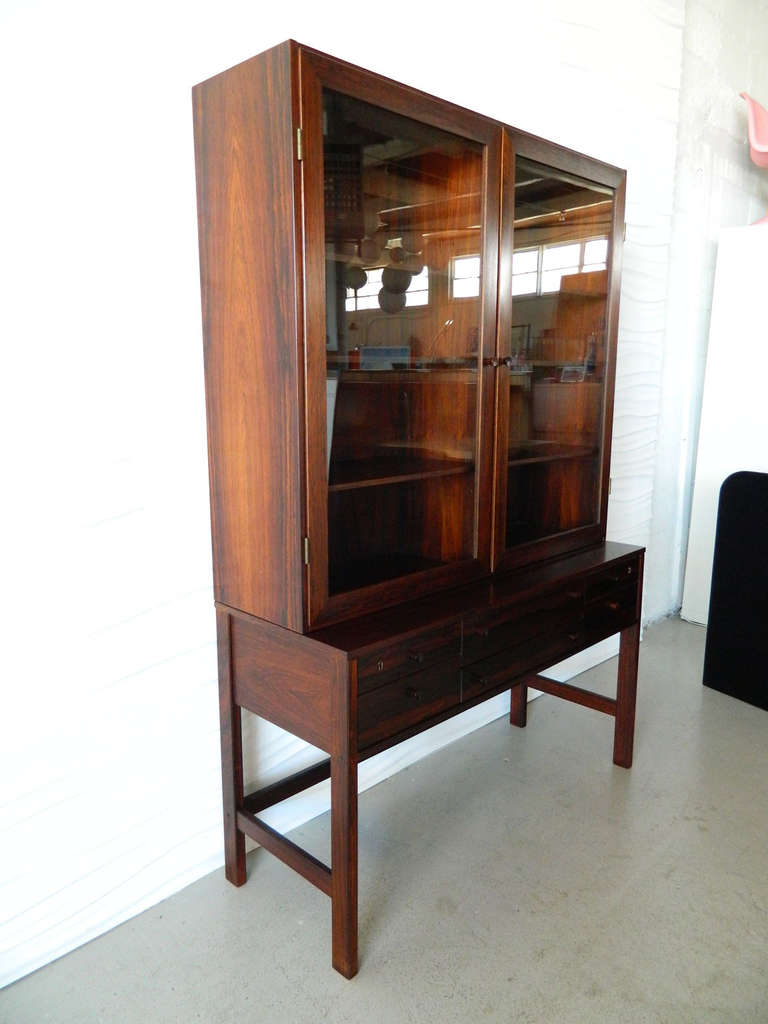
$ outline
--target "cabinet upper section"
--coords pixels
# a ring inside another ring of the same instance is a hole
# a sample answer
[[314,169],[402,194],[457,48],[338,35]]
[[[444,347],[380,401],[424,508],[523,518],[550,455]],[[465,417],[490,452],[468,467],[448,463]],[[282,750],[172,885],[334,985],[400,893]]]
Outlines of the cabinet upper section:
[[216,600],[301,632],[598,542],[604,539],[625,173],[289,41],[194,88],[194,107]]

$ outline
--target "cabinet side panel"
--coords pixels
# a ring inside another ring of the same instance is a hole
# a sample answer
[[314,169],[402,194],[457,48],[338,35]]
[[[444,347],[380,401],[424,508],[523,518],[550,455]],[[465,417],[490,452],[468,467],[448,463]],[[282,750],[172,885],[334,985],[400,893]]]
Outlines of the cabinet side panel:
[[231,617],[231,648],[232,686],[235,703],[329,753],[333,750],[334,713],[340,700],[344,703],[347,690],[347,658],[342,652],[288,630],[234,613]]
[[291,98],[291,51],[286,43],[195,87],[193,93],[213,546],[215,596],[218,601],[295,630],[302,629],[300,385],[297,351],[297,302],[293,204],[295,156]]

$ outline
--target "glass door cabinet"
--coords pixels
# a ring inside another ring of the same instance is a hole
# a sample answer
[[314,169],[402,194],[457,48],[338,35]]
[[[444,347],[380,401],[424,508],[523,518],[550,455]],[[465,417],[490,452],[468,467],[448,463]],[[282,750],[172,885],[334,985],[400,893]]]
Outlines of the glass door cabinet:
[[605,537],[625,172],[289,41],[204,83],[196,92],[197,153],[216,600],[304,633],[602,542]]

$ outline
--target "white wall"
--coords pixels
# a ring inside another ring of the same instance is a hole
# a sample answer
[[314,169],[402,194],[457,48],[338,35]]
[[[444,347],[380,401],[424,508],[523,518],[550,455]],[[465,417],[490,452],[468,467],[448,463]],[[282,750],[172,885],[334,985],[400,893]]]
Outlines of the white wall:
[[[453,6],[427,1],[381,18],[351,8],[336,16],[317,3],[263,5],[234,0],[210,4],[139,0],[129,5],[6,1],[0,34],[3,113],[3,301],[4,581],[3,715],[0,741],[0,961],[3,981],[12,980],[131,915],[222,863],[214,638],[211,590],[190,93],[191,85],[289,36],[629,169],[628,205],[609,531],[613,538],[644,543],[679,527],[680,505],[653,508],[659,449],[658,425],[669,381],[663,358],[686,7],[682,0],[517,4],[474,3],[468,20]],[[248,727],[248,779],[271,777],[312,758],[300,742],[272,729]],[[662,559],[648,572],[648,603],[654,608],[672,607],[674,587]],[[314,792],[275,819],[283,829],[322,808],[324,797]],[[365,780],[371,782],[415,754],[411,746],[367,763]],[[444,741],[465,722],[442,726]],[[682,361],[698,373],[698,354]],[[747,50],[760,39],[756,20]],[[688,18],[705,5],[691,0]]]
[[768,206],[768,174],[752,165],[748,153],[745,104],[738,94],[744,90],[768,106],[768,5],[762,0],[689,0],[686,9],[670,272],[654,476],[652,526],[645,568],[651,583],[646,592],[645,613],[651,620],[680,607],[683,581],[717,246],[720,228],[749,224],[764,215]]
[[681,616],[692,622],[707,624],[720,488],[727,477],[742,470],[768,473],[768,419],[764,384],[768,376],[768,332],[765,326],[765,291],[768,280],[768,222],[721,230],[720,234],[707,353],[707,360],[697,452]]

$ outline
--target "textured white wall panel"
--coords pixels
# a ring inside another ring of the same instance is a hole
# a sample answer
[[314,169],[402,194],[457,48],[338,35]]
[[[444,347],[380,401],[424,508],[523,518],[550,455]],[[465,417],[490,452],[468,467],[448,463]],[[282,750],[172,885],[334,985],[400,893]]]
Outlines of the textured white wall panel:
[[763,215],[768,201],[768,176],[750,163],[746,141],[746,111],[738,92],[745,90],[768,105],[768,5],[762,0],[691,0],[687,3],[684,44],[668,310],[664,346],[658,449],[654,469],[653,521],[646,563],[645,615],[651,620],[680,608],[693,476],[718,236],[721,227],[745,225]]
[[[733,103],[716,104],[704,179],[689,144],[685,161],[677,155],[684,29],[692,23],[701,42],[686,44],[694,81],[689,104],[714,68],[760,95],[765,51],[756,4],[736,3],[745,28],[730,29],[722,5],[544,0],[536,5],[476,3],[468,20],[433,0],[409,7],[408,16],[335,18],[304,0],[280,7],[225,0],[218,4],[138,1],[126,9],[79,0],[64,6],[41,0],[33,5],[4,5],[0,77],[5,97],[3,137],[16,160],[3,162],[4,187],[3,330],[10,342],[0,412],[6,444],[4,525],[6,624],[0,790],[0,980],[8,982],[141,910],[222,863],[214,628],[211,593],[190,86],[289,36],[627,168],[627,239],[621,315],[609,532],[615,539],[658,545],[646,575],[653,608],[671,605],[670,567],[659,543],[677,526],[681,502],[658,501],[660,417],[676,411],[675,374],[669,360],[669,264],[674,215],[683,241],[703,208],[710,222],[754,195],[758,184],[741,164],[743,123]],[[248,780],[269,780],[312,760],[313,751],[281,731],[249,720],[245,732]],[[366,786],[505,709],[502,697],[364,764],[360,778]],[[701,327],[707,316],[706,273],[684,274],[690,263],[678,256],[678,310]],[[277,828],[295,825],[328,806],[322,785],[272,813]],[[676,358],[685,377],[696,376],[698,349],[686,341]],[[708,267],[713,255],[705,247],[697,259]]]

